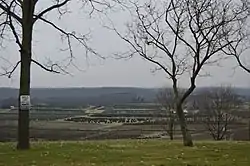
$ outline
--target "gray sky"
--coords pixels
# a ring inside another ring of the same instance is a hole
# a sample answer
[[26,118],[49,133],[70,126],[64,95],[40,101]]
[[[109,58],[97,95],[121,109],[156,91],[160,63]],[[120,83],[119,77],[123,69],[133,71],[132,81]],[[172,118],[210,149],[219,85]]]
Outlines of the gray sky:
[[[171,81],[167,79],[164,73],[160,71],[153,73],[150,72],[155,66],[138,57],[128,60],[116,60],[109,58],[102,60],[95,57],[90,57],[87,65],[84,49],[74,43],[75,64],[84,71],[80,71],[70,66],[69,71],[74,76],[66,75],[59,75],[46,72],[33,64],[32,66],[31,87],[70,87],[121,86],[152,87],[171,86]],[[100,21],[97,16],[89,20],[88,15],[78,11],[78,10],[66,16],[62,20],[58,21],[54,12],[50,14],[46,17],[52,19],[59,25],[66,28],[68,30],[75,30],[78,32],[87,32],[91,30],[92,37],[90,42],[91,46],[97,50],[102,55],[107,56],[118,51],[126,51],[127,48],[125,43],[112,32],[104,28],[100,25]],[[33,52],[35,59],[39,60],[43,63],[47,63],[46,58],[56,61],[61,61],[69,56],[66,52],[59,51],[59,49],[64,47],[60,39],[60,35],[52,28],[39,22],[35,27],[34,38],[33,43],[34,47]],[[228,60],[220,65],[224,67],[207,67],[206,70],[213,76],[209,77],[205,77],[197,79],[197,86],[213,86],[223,84],[231,84],[235,86],[246,87],[250,87],[250,75],[240,69],[234,70],[232,69],[236,65],[233,60]],[[5,48],[1,50],[1,56],[9,60],[14,64],[18,59],[19,57],[17,48],[14,42],[5,42]],[[0,77],[0,87],[19,87],[19,68],[11,79],[4,77]],[[130,18],[123,13],[116,13],[110,16],[114,21],[117,27],[122,30],[124,27],[124,23]],[[189,82],[187,76],[180,81],[181,86],[187,86]],[[52,1],[48,0],[42,3],[38,10],[42,9],[45,4]],[[1,66],[9,66],[4,60],[0,59]],[[74,9],[78,9],[77,4],[74,4],[68,7]]]

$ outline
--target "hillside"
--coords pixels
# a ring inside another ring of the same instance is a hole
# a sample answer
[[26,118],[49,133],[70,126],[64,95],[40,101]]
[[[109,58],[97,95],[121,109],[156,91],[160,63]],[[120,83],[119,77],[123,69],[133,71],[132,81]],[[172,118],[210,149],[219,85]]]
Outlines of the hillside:
[[[124,103],[143,102],[149,102],[154,101],[157,89],[136,88],[126,88],[110,87],[105,88],[50,88],[35,88],[31,90],[32,102],[34,104],[41,103],[45,103],[49,105],[64,106],[71,106],[94,105],[108,105]],[[0,88],[0,103],[1,105],[12,102],[12,105],[16,105],[15,101],[16,101],[18,94],[18,90],[16,89],[4,88]]]
[[[156,94],[159,89],[153,88],[144,88],[122,87],[100,87],[98,88],[34,88],[31,90],[32,102],[34,104],[40,104],[45,103],[49,105],[58,106],[69,106],[69,107],[73,106],[94,105],[111,105],[116,104],[135,103],[139,103],[137,102],[143,103],[154,102]],[[9,105],[17,105],[18,89],[5,88],[0,88],[0,106]],[[250,96],[250,89],[244,88],[234,88],[235,92],[240,95],[249,98]],[[195,94],[199,93],[205,90],[209,89],[209,87],[205,87],[201,88],[197,88],[194,93]]]

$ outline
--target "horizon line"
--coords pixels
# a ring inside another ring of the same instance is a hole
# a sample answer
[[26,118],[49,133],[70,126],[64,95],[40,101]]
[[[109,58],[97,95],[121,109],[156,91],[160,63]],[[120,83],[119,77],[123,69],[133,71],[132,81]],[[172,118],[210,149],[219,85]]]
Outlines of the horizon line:
[[[70,86],[66,86],[64,87],[31,87],[31,89],[86,89],[103,88],[130,88],[147,89],[158,89],[163,88],[165,87],[146,87],[140,86],[142,87],[138,86],[76,86],[68,87]],[[213,85],[209,86],[203,86],[197,87],[194,89],[204,88],[208,88],[219,87],[222,85]],[[17,87],[3,87],[5,86],[1,87],[0,85],[0,89],[20,89]],[[250,88],[250,87],[244,86],[232,86],[232,88]],[[165,88],[171,88],[171,86],[166,86]]]

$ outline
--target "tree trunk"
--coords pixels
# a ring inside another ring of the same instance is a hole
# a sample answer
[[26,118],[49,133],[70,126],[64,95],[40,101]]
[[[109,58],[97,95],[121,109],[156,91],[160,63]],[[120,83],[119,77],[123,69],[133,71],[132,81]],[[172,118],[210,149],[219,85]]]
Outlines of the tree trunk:
[[193,145],[193,143],[191,135],[187,128],[187,125],[185,116],[183,111],[182,106],[181,104],[177,104],[176,111],[178,115],[180,125],[183,137],[183,142],[184,146],[188,146],[192,147]]
[[30,145],[29,140],[29,107],[23,108],[21,106],[21,96],[30,96],[30,71],[32,47],[32,42],[33,20],[33,16],[35,3],[31,0],[23,0],[22,7],[22,40],[20,52],[21,60],[20,79],[19,100],[19,107],[18,128],[18,140],[17,149],[23,150],[28,149],[29,149]]
[[22,55],[21,62],[21,67],[20,80],[19,99],[19,108],[18,127],[18,140],[17,149],[29,149],[30,145],[29,144],[29,108],[23,109],[20,104],[20,96],[25,95],[30,95],[30,62],[28,53],[24,52],[26,51],[21,51],[21,57]]
[[173,117],[174,119],[173,115],[170,115],[169,129],[169,132],[170,140],[173,140],[174,138],[174,121]]
[[170,140],[173,140],[174,139],[173,134],[173,129],[169,129],[172,131],[169,132]]

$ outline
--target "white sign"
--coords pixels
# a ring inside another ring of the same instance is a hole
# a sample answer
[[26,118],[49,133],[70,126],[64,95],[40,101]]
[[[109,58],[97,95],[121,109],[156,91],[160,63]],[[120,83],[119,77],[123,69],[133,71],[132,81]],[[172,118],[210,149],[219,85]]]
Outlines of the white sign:
[[31,105],[30,96],[28,95],[21,95],[20,98],[20,109],[23,110],[30,109]]

